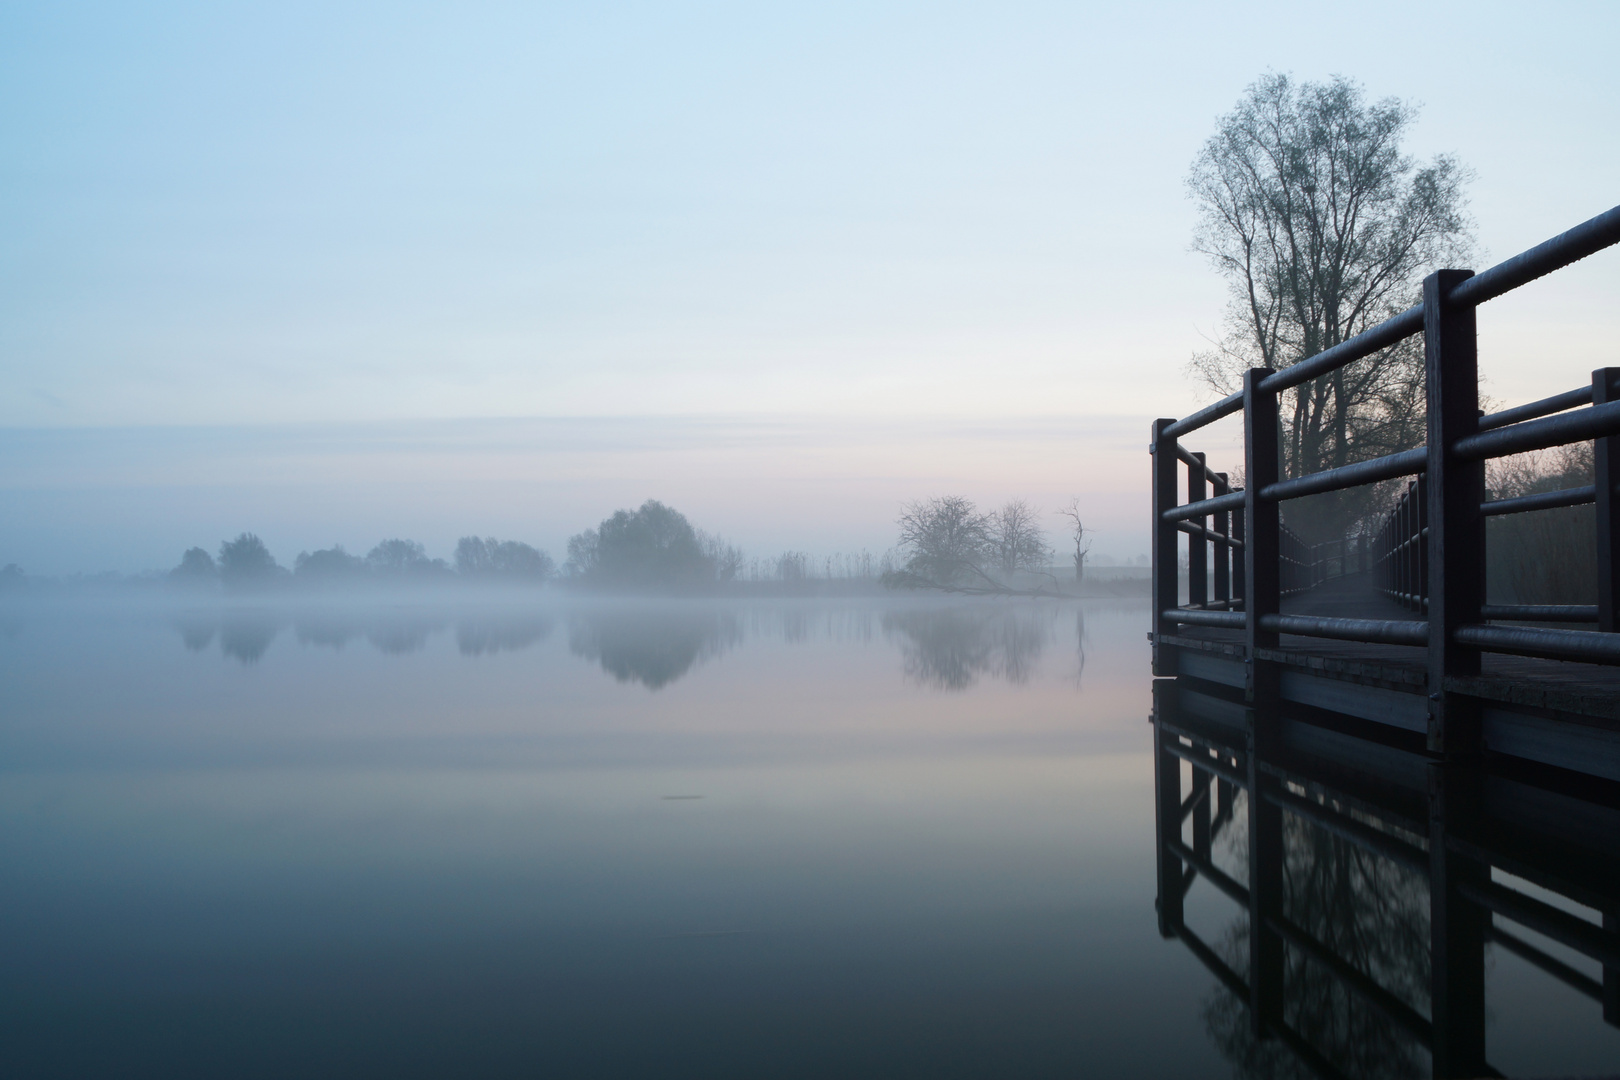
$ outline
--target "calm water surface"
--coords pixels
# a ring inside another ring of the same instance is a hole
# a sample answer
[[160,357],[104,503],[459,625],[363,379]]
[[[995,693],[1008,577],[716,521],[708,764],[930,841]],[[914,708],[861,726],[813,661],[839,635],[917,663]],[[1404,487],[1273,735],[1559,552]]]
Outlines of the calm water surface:
[[[1146,603],[1057,604],[910,600],[565,605],[12,605],[0,610],[0,1031],[8,1076],[827,1076],[1217,1076],[1235,1071],[1226,993],[1190,953],[1158,935]],[[1499,963],[1500,999],[1534,1001],[1533,1020],[1493,1018],[1494,1059],[1586,1070],[1617,1046],[1587,1004]],[[1232,915],[1195,887],[1187,911],[1218,939]],[[1255,1075],[1295,1075],[1296,1066],[1249,1063]]]

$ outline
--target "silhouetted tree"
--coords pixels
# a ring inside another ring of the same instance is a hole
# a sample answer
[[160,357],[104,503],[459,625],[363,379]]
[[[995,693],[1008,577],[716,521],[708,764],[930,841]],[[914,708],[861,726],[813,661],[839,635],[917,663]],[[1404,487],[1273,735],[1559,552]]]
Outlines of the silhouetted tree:
[[21,567],[14,563],[9,563],[0,568],[0,591],[9,591],[22,589],[25,581],[25,575]]
[[390,575],[412,574],[417,575],[428,575],[448,573],[448,566],[441,560],[429,560],[422,544],[414,541],[402,539],[391,539],[380,542],[367,555],[365,560],[368,567],[378,573]]
[[619,510],[595,529],[576,534],[568,542],[568,571],[571,576],[586,583],[610,587],[677,588],[715,582],[719,575],[715,559],[705,550],[704,541],[685,516],[655,500],[648,500],[636,511]]
[[274,580],[285,572],[277,563],[262,541],[255,534],[243,532],[234,540],[222,543],[218,559],[220,577],[226,585],[237,588],[261,586]]
[[177,584],[192,585],[212,584],[219,579],[219,568],[214,559],[206,550],[199,547],[192,547],[184,552],[180,562],[169,574],[169,578]]
[[1069,519],[1074,546],[1074,551],[1072,556],[1076,583],[1083,580],[1086,559],[1090,551],[1091,543],[1086,537],[1086,531],[1081,514],[1078,497],[1074,497],[1068,505],[1058,511],[1061,516]]
[[469,577],[506,577],[539,581],[551,577],[556,566],[548,554],[525,543],[470,536],[458,541],[455,556],[455,567],[458,574]]
[[956,495],[905,504],[898,522],[900,529],[900,545],[907,557],[905,571],[926,583],[947,585],[984,576],[981,567],[993,550],[989,517],[978,512],[971,501]]
[[295,558],[294,573],[297,578],[315,580],[350,580],[365,575],[367,568],[366,561],[345,551],[341,545],[335,545],[331,548],[318,550],[312,553],[302,552]]
[[745,560],[745,553],[739,548],[729,544],[719,537],[700,531],[698,536],[705,555],[713,567],[714,575],[717,581],[731,581],[736,577]]
[[[1251,85],[1233,112],[1226,115],[1194,163],[1187,184],[1202,217],[1193,243],[1229,282],[1232,298],[1223,335],[1213,350],[1195,355],[1191,369],[1217,392],[1231,392],[1249,367],[1286,368],[1365,330],[1417,301],[1421,279],[1433,269],[1466,258],[1469,225],[1462,191],[1470,173],[1444,154],[1420,167],[1401,151],[1401,139],[1417,110],[1393,97],[1369,104],[1360,85],[1337,76],[1326,83],[1295,83],[1287,75],[1269,74]],[[1423,439],[1421,339],[1409,340],[1284,393],[1284,465],[1293,476],[1418,445]],[[1362,487],[1296,510],[1290,523],[1308,533],[1330,532],[1367,513],[1375,492]]]
[[1037,511],[1024,499],[1011,499],[999,510],[992,512],[987,519],[989,545],[997,569],[1007,577],[1022,571],[1038,571],[1046,568],[1050,553],[1043,532],[1037,524]]

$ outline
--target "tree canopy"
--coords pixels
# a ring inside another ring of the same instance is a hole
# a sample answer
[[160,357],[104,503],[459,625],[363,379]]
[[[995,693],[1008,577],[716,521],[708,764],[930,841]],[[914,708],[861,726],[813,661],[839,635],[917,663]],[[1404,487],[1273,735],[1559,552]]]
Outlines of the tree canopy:
[[[900,547],[906,558],[904,570],[884,575],[888,584],[906,587],[951,588],[971,583],[976,587],[997,589],[1018,572],[1045,570],[1050,554],[1043,532],[1036,523],[1039,512],[1023,499],[1013,499],[997,510],[981,514],[970,500],[957,496],[946,496],[905,504],[898,520],[900,528]],[[1004,580],[997,582],[991,572],[1000,574]]]
[[571,577],[586,584],[616,588],[643,588],[659,590],[700,586],[734,575],[741,553],[695,529],[683,514],[655,500],[648,500],[636,511],[619,510],[595,527],[569,538],[567,567]]
[[285,572],[277,563],[262,540],[253,533],[242,533],[234,540],[222,543],[218,559],[219,574],[226,585],[236,587],[250,587],[268,582]]
[[[1224,116],[1192,166],[1187,185],[1201,216],[1192,247],[1207,256],[1231,287],[1231,303],[1216,347],[1195,355],[1191,369],[1218,393],[1232,392],[1250,367],[1282,369],[1332,347],[1419,301],[1422,277],[1435,269],[1468,261],[1470,222],[1464,211],[1468,170],[1446,154],[1420,164],[1401,150],[1401,140],[1416,116],[1416,108],[1392,97],[1369,103],[1361,86],[1340,76],[1323,83],[1299,82],[1273,72],[1250,86],[1233,111]],[[1422,360],[1420,344],[1410,340],[1288,391],[1283,409],[1285,469],[1299,475],[1411,447],[1422,442]],[[1355,516],[1370,493],[1364,489],[1329,499],[1321,525]]]

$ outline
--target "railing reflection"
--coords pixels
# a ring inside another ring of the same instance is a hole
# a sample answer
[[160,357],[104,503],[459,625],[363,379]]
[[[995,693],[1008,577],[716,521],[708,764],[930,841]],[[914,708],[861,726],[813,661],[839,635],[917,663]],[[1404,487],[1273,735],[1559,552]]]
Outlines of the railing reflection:
[[[1163,936],[1180,940],[1230,990],[1207,1010],[1212,1036],[1244,1075],[1419,1076],[1499,1076],[1486,1061],[1486,947],[1491,941],[1600,1004],[1603,1022],[1620,1027],[1620,811],[1614,785],[1544,770],[1427,757],[1417,735],[1380,736],[1359,721],[1314,709],[1251,708],[1235,693],[1190,679],[1156,681],[1154,705],[1159,928]],[[1186,899],[1200,877],[1242,909],[1223,938],[1206,940],[1187,925]],[[1599,978],[1554,955],[1536,940],[1549,940],[1601,965]],[[1599,913],[1595,920],[1564,909],[1577,906]]]

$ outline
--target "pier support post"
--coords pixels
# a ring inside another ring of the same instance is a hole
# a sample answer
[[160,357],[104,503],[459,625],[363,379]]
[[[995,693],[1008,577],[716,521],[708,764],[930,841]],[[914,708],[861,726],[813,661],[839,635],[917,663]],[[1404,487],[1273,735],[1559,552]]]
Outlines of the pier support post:
[[1429,534],[1425,547],[1428,593],[1428,678],[1429,704],[1428,749],[1441,754],[1473,753],[1479,749],[1478,703],[1446,692],[1446,677],[1477,675],[1480,671],[1480,650],[1451,640],[1457,627],[1479,622],[1485,591],[1485,531],[1481,505],[1485,497],[1484,462],[1458,462],[1452,449],[1458,439],[1477,433],[1479,413],[1476,318],[1473,306],[1449,304],[1446,294],[1473,271],[1441,269],[1424,281],[1424,319],[1428,454],[1424,488]]
[[1248,709],[1248,730],[1246,739],[1248,815],[1249,877],[1249,962],[1250,1016],[1253,1036],[1266,1039],[1283,1019],[1285,954],[1283,940],[1267,919],[1282,914],[1283,864],[1282,808],[1264,794],[1277,781],[1259,769],[1259,761],[1272,750],[1277,721],[1274,698],[1270,707]]
[[1485,1045],[1485,939],[1491,915],[1462,895],[1462,886],[1488,887],[1491,873],[1486,865],[1451,850],[1446,840],[1452,831],[1466,836],[1478,806],[1479,776],[1473,762],[1438,762],[1429,766],[1430,819],[1429,842],[1431,926],[1431,998],[1433,1075],[1438,1078],[1486,1076]]
[[1153,685],[1154,771],[1156,800],[1157,900],[1158,929],[1163,938],[1176,937],[1183,922],[1184,903],[1183,870],[1181,859],[1170,850],[1168,840],[1181,837],[1181,759],[1167,748],[1167,741],[1173,737],[1166,734],[1161,721],[1173,714],[1175,686],[1167,680],[1156,680]]
[[[1610,632],[1620,631],[1620,507],[1617,503],[1615,488],[1620,481],[1620,437],[1610,436],[1595,440],[1594,478],[1596,494],[1597,560],[1599,631]],[[1620,368],[1603,368],[1592,372],[1593,405],[1620,400]]]
[[[1602,1006],[1604,1022],[1612,1026],[1620,1027],[1620,968],[1613,965],[1605,964],[1602,970]],[[1620,943],[1620,910],[1607,910],[1602,915],[1603,930]]]
[[1162,418],[1154,421],[1152,429],[1152,525],[1153,617],[1152,674],[1156,676],[1173,676],[1178,674],[1174,647],[1162,643],[1163,637],[1174,634],[1178,627],[1164,617],[1164,611],[1179,607],[1178,531],[1174,523],[1165,521],[1162,515],[1176,505],[1178,461],[1176,439],[1165,436],[1164,429],[1175,420]]

